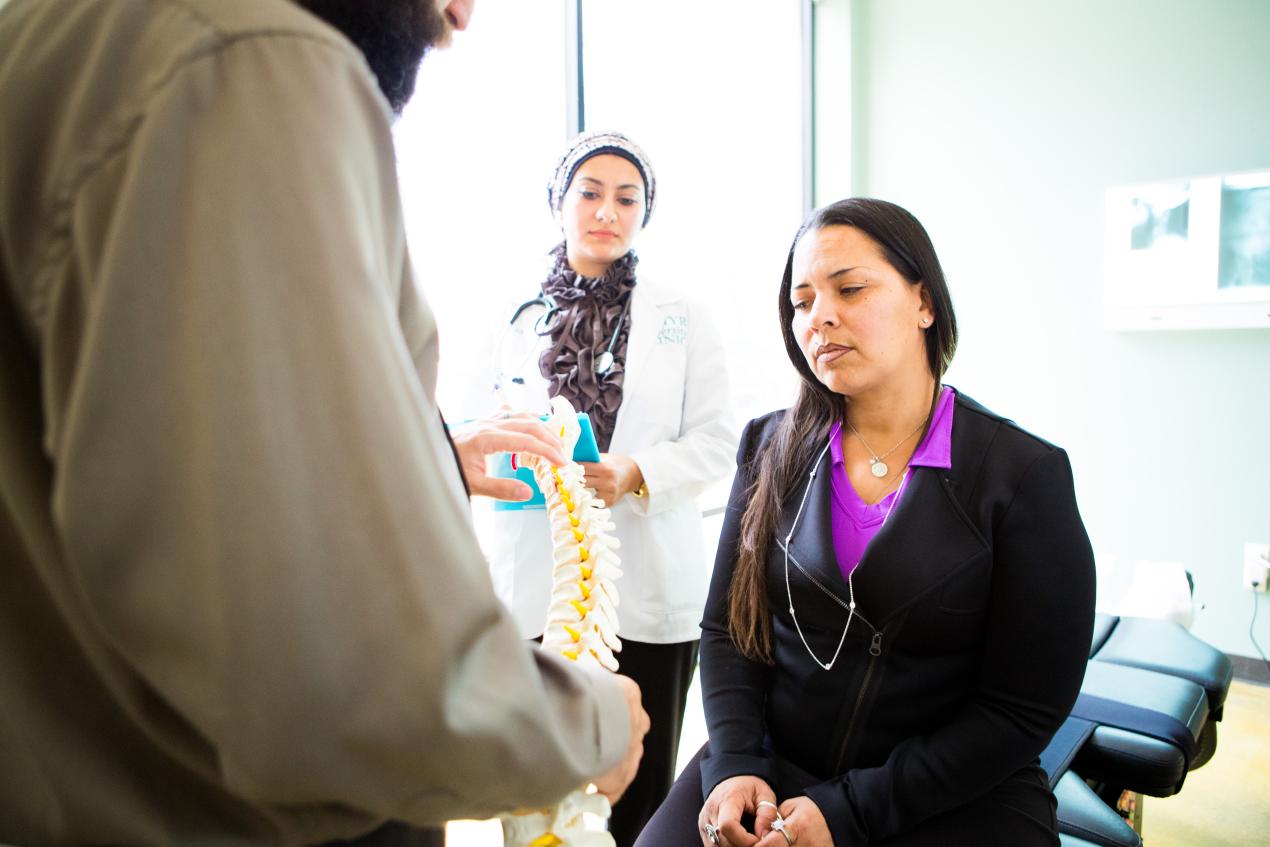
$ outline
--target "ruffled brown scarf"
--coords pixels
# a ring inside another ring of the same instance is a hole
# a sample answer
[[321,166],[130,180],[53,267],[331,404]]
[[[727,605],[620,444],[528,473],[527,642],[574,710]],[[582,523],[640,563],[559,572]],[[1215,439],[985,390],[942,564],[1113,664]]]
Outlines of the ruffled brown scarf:
[[[604,453],[608,450],[622,396],[630,321],[625,319],[627,302],[636,283],[635,268],[639,260],[632,250],[613,262],[600,277],[583,277],[569,266],[564,242],[550,251],[555,263],[542,286],[542,293],[555,302],[558,312],[548,331],[552,343],[541,355],[539,361],[540,373],[549,381],[549,396],[564,396],[578,411],[589,413],[599,449]],[[608,347],[619,321],[624,322],[612,350],[614,364],[602,375],[594,371],[594,362]]]

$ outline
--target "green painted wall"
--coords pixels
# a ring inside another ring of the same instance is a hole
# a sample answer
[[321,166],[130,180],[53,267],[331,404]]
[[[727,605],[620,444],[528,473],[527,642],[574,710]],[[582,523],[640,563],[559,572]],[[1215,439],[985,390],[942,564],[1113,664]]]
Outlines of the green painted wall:
[[[1046,4],[999,0],[823,0],[817,8],[834,29],[820,38],[819,125],[840,128],[818,138],[821,162],[818,203],[852,192],[883,197],[909,207],[926,224],[945,263],[964,335],[949,382],[1071,452],[1082,510],[1096,547],[1113,582],[1136,560],[1179,560],[1193,571],[1202,604],[1193,631],[1229,653],[1256,655],[1247,633],[1255,597],[1239,586],[1244,541],[1270,542],[1270,330],[1115,333],[1102,328],[1103,199],[1108,186],[1225,171],[1270,168],[1270,3],[1265,0],[1076,0]],[[1270,644],[1270,600],[1256,594],[1262,609],[1256,632],[1263,646]]]

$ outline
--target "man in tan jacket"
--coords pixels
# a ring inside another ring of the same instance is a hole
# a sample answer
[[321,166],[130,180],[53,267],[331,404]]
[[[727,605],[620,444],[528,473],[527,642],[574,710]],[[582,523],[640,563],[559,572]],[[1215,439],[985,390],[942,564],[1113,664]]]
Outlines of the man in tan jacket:
[[[391,818],[417,826],[551,802],[589,778],[614,795],[629,781],[647,723],[633,685],[612,675],[590,675],[526,647],[494,595],[472,531],[463,484],[433,398],[438,343],[432,314],[415,290],[406,251],[389,124],[414,81],[369,52],[381,35],[396,42],[397,62],[466,23],[468,1],[388,0],[296,4],[282,0],[11,0],[0,9],[0,591],[0,841],[21,844],[299,844],[359,836]],[[479,452],[542,438],[531,426],[460,440],[465,465]],[[346,12],[386,31],[338,30],[301,6]]]

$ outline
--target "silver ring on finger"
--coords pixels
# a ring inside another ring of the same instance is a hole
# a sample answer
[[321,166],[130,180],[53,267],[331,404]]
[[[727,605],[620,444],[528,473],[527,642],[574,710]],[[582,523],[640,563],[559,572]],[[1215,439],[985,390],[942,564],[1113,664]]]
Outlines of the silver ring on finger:
[[771,826],[773,830],[779,832],[785,839],[787,843],[787,847],[793,847],[795,840],[791,833],[788,831],[785,819],[779,814]]
[[779,809],[776,803],[772,801],[768,800],[760,800],[756,803],[758,807],[769,806],[775,810],[777,814],[777,817],[780,817]]
[[705,834],[712,845],[721,845],[721,841],[719,837],[718,830],[713,824],[706,823],[704,827]]

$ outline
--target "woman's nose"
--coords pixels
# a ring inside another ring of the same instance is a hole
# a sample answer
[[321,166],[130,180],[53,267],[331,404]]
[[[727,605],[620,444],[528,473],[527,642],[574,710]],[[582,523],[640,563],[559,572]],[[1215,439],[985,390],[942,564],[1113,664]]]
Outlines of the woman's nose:
[[604,221],[609,221],[616,220],[616,211],[612,202],[608,201],[602,203],[597,207],[596,214],[597,219]]
[[814,330],[818,330],[824,327],[832,327],[837,325],[837,317],[833,310],[823,302],[821,298],[816,297],[809,308],[809,325]]

